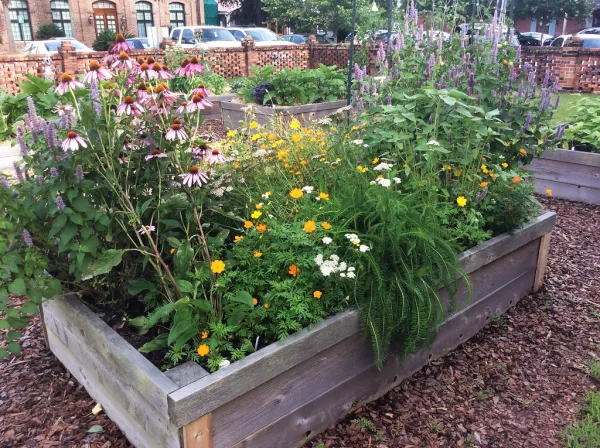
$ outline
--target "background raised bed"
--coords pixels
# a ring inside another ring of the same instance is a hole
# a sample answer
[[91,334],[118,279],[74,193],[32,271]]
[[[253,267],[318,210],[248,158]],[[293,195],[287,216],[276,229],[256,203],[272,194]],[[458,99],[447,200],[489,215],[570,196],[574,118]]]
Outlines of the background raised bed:
[[546,190],[550,189],[554,197],[593,204],[600,205],[600,154],[559,149],[555,151],[546,151],[538,158],[534,159],[528,168],[533,174],[535,178],[536,193],[545,194]]
[[468,301],[465,285],[461,286],[454,313],[444,322],[434,343],[428,350],[401,360],[392,355],[381,372],[375,368],[369,342],[361,338],[357,312],[349,310],[288,338],[283,342],[273,344],[224,369],[210,375],[197,366],[187,364],[163,374],[74,297],[45,302],[43,310],[50,348],[124,431],[129,439],[138,447],[232,447],[298,446],[324,429],[358,404],[380,396],[431,359],[440,357],[474,335],[491,319],[503,313],[533,288],[541,286],[549,243],[549,234],[555,226],[555,213],[545,213],[511,235],[501,235],[462,254],[460,265],[471,276],[472,300]]

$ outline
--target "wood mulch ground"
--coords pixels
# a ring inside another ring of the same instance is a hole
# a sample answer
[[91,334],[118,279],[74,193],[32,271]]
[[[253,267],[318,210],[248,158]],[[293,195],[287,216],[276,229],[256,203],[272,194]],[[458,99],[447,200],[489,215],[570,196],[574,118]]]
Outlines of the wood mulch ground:
[[[560,435],[564,428],[576,418],[587,391],[599,387],[586,373],[585,360],[600,356],[600,207],[544,198],[545,208],[559,212],[557,230],[553,233],[546,285],[540,293],[527,296],[518,305],[449,355],[425,367],[411,378],[378,400],[355,411],[305,446],[394,448],[399,447],[561,447]],[[129,446],[121,431],[102,413],[95,416],[91,413],[95,403],[45,348],[39,321],[35,320],[25,333],[22,343],[24,356],[0,362],[0,447],[79,447],[102,448]],[[95,435],[87,432],[93,425],[101,425],[104,431]]]

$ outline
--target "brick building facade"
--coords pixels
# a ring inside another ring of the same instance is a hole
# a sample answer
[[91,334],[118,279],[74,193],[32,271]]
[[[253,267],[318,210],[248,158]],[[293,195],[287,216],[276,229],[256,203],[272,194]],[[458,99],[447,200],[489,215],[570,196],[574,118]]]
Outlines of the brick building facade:
[[204,0],[9,0],[8,7],[0,8],[0,51],[8,51],[11,34],[18,52],[26,41],[33,40],[39,25],[53,23],[62,28],[67,36],[72,37],[91,47],[98,33],[104,29],[109,29],[119,32],[124,32],[143,37],[147,36],[147,28],[152,26],[165,27],[202,24],[204,20]]
[[558,18],[547,23],[542,23],[534,19],[526,19],[517,21],[515,25],[516,29],[520,32],[527,32],[531,31],[544,33],[553,36],[558,36],[563,34],[572,34],[585,28],[594,27],[600,27],[600,0],[589,0],[593,6],[592,14],[588,17]]

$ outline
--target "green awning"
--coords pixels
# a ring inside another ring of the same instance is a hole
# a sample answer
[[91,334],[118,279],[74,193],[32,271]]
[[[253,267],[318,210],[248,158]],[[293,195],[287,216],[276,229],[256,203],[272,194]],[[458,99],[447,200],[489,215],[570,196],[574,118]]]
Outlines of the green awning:
[[220,25],[218,14],[218,5],[216,0],[204,0],[204,4],[205,22],[206,25]]

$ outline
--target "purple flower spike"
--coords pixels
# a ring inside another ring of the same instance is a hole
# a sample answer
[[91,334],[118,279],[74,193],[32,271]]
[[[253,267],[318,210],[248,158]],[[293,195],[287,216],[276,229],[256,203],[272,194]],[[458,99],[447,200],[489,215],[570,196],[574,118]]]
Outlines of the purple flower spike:
[[58,210],[63,210],[65,207],[64,203],[61,196],[57,196],[55,199],[55,203],[57,207]]
[[23,231],[23,239],[25,246],[29,248],[33,246],[33,240],[31,235],[25,228]]

